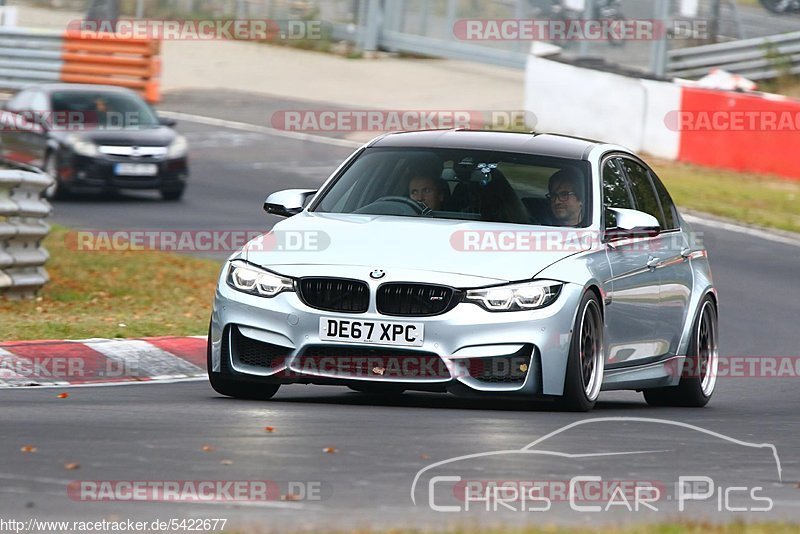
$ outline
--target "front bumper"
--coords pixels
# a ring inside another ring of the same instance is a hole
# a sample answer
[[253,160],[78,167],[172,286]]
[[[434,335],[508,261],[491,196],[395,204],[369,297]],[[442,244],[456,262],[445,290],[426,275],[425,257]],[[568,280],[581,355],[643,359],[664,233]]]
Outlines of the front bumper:
[[[171,190],[183,188],[189,176],[188,160],[186,156],[172,159],[152,158],[135,158],[116,156],[106,156],[88,157],[75,154],[68,151],[62,151],[57,161],[59,176],[62,183],[73,189],[101,191],[115,191],[121,189],[160,190]],[[150,176],[128,176],[116,174],[115,169],[118,163],[137,164],[155,164],[157,168],[157,174]]]
[[[442,315],[431,317],[390,317],[371,311],[360,314],[347,314],[323,311],[309,307],[294,292],[284,292],[272,298],[257,297],[233,290],[222,277],[218,285],[211,322],[211,371],[244,380],[286,384],[294,383],[342,384],[385,382],[402,384],[406,389],[445,390],[458,394],[488,393],[531,396],[563,394],[571,332],[583,288],[573,284],[565,284],[557,300],[546,308],[530,311],[495,313],[489,312],[472,303],[461,303]],[[360,320],[421,322],[425,324],[425,335],[422,347],[404,348],[389,345],[341,343],[320,340],[319,321],[321,317]],[[490,361],[513,367],[499,379],[487,371]],[[346,359],[346,366],[321,365],[319,356]],[[389,372],[388,359],[395,358],[395,372]]]

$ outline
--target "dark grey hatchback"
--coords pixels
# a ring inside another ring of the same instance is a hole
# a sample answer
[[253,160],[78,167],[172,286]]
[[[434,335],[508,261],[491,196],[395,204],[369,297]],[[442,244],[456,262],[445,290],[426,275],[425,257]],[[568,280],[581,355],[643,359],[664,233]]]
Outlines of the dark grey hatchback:
[[49,84],[23,89],[7,102],[0,116],[0,135],[3,158],[41,168],[53,178],[53,183],[45,193],[50,198],[65,196],[72,192],[85,191],[111,193],[122,189],[157,190],[165,200],[178,200],[183,196],[189,174],[186,139],[173,130],[174,121],[159,118],[154,109],[131,90],[108,86],[65,84]]

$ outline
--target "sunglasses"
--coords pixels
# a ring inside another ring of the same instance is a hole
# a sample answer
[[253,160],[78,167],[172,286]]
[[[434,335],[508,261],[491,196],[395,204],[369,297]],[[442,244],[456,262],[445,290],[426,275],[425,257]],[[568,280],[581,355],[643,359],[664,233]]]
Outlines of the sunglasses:
[[573,196],[578,197],[574,191],[561,191],[556,193],[550,193],[546,195],[546,198],[551,200],[555,198],[560,201],[565,202],[569,200]]

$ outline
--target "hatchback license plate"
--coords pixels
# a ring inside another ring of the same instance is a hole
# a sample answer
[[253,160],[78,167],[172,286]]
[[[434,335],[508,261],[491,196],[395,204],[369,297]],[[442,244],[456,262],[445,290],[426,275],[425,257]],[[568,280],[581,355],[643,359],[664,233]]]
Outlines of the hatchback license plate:
[[361,320],[352,320],[328,318],[322,317],[319,323],[319,335],[321,340],[357,343],[369,343],[419,347],[423,345],[424,323],[392,322]]
[[114,170],[116,175],[125,176],[155,176],[158,172],[158,166],[155,164],[144,164],[122,163],[117,163]]

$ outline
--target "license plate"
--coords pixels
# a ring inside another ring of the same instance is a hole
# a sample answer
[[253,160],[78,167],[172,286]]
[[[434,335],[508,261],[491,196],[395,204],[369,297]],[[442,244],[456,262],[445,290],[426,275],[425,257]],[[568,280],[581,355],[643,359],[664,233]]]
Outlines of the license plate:
[[117,163],[114,170],[116,175],[125,176],[155,176],[158,172],[158,166],[155,164],[144,164],[122,163]]
[[319,335],[321,340],[358,343],[369,343],[419,347],[423,345],[424,323],[394,322],[338,319],[322,317],[319,323]]

